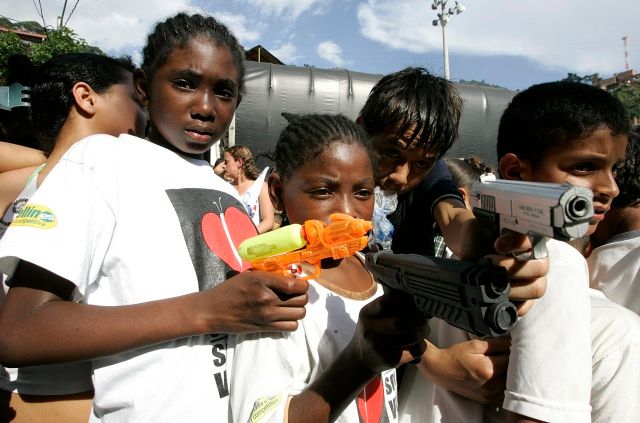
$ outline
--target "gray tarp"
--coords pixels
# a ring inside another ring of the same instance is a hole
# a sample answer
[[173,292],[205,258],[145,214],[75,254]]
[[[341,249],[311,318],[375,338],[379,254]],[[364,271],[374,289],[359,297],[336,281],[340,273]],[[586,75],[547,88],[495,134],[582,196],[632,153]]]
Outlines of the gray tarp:
[[[342,69],[324,69],[278,65],[254,62],[247,62],[246,85],[246,93],[236,113],[236,128],[235,143],[249,146],[254,155],[263,152],[272,151],[280,133],[286,124],[285,119],[281,116],[281,112],[300,113],[341,113],[355,120],[370,90],[382,75],[361,73]],[[502,112],[515,93],[510,90],[465,84],[455,84],[464,99],[464,108],[459,131],[459,138],[447,156],[460,157],[476,155],[491,164],[495,163],[495,144],[499,119]]]

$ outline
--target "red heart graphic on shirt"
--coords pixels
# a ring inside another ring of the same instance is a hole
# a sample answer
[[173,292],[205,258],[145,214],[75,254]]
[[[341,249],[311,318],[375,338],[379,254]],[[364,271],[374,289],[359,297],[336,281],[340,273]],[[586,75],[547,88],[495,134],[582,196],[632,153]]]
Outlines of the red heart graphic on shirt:
[[364,389],[359,393],[357,400],[357,406],[360,417],[364,423],[379,423],[382,416],[383,408],[383,403],[384,397],[380,375],[366,385]]
[[241,271],[249,267],[248,263],[242,261],[237,251],[239,244],[246,239],[257,235],[257,231],[252,221],[245,213],[234,207],[229,207],[224,212],[219,215],[213,212],[206,213],[202,219],[202,233],[205,241],[210,250],[232,268],[237,271]]

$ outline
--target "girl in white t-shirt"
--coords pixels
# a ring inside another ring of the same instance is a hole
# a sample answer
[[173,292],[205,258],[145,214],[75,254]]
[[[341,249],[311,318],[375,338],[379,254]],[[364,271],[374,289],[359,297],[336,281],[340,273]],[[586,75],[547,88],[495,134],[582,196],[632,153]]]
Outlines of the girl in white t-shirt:
[[[382,289],[365,269],[361,259],[352,256],[339,261],[323,260],[320,275],[309,281],[309,302],[306,315],[296,332],[239,335],[230,337],[230,344],[235,345],[230,384],[230,400],[233,421],[253,421],[259,417],[266,421],[288,421],[397,422],[397,386],[394,368],[412,359],[411,347],[416,345],[418,351],[424,351],[425,319],[413,306],[411,297],[397,294],[382,295]],[[353,122],[341,115],[316,115],[294,116],[286,114],[290,123],[282,132],[275,150],[276,173],[269,176],[269,192],[276,207],[286,213],[289,222],[301,224],[312,218],[328,223],[330,214],[343,213],[355,218],[370,220],[372,216],[375,184],[373,177],[370,147],[362,130]]]
[[[100,133],[79,141],[68,151],[9,228],[0,244],[0,271],[9,275],[9,289],[0,319],[0,361],[13,367],[79,360],[91,360],[95,393],[90,421],[227,421],[228,407],[226,351],[227,333],[269,330],[294,330],[305,309],[307,283],[264,272],[241,272],[244,264],[237,259],[236,243],[256,232],[231,186],[215,175],[203,155],[226,133],[244,88],[244,51],[229,29],[211,16],[180,13],[157,24],[144,47],[142,68],[133,74],[136,92],[149,113],[148,140],[126,134],[116,137]],[[108,122],[122,119],[119,107],[103,118]]]

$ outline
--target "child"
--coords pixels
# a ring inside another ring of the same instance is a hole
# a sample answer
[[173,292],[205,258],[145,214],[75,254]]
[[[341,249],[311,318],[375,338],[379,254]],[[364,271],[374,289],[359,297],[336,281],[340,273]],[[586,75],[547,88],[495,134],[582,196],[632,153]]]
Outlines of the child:
[[[637,416],[637,410],[610,413],[599,401],[608,402],[608,407],[627,408],[625,399],[637,398],[638,393],[630,383],[630,394],[617,388],[624,384],[616,374],[624,368],[637,371],[632,375],[638,382],[637,367],[601,360],[603,351],[613,352],[616,348],[601,348],[602,339],[594,343],[592,359],[592,340],[597,338],[594,328],[603,329],[606,325],[597,325],[591,311],[598,312],[589,296],[586,265],[578,252],[566,243],[550,240],[547,244],[550,259],[549,284],[544,297],[537,301],[530,313],[520,321],[511,333],[512,341],[507,377],[507,387],[503,404],[510,421],[532,421],[630,421],[621,416]],[[536,85],[516,95],[502,116],[498,136],[499,173],[507,179],[541,182],[570,183],[593,190],[595,215],[588,229],[591,233],[617,194],[612,172],[624,155],[626,144],[627,116],[623,105],[609,93],[587,85],[561,82]],[[434,420],[445,419],[456,410],[466,410],[462,421],[504,421],[505,416],[492,410],[468,404],[450,394],[438,392],[432,400]],[[636,339],[638,331],[637,323],[612,324],[609,334],[613,343],[619,343],[618,329],[625,326],[631,329],[631,336]],[[619,399],[625,402],[625,407],[620,407]],[[593,390],[591,382],[593,360]],[[593,410],[590,414],[590,396]]]
[[[424,334],[424,317],[413,307],[411,298],[382,295],[382,289],[365,269],[361,258],[349,257],[338,262],[324,261],[319,278],[310,281],[307,313],[298,330],[292,333],[251,334],[234,336],[234,370],[230,383],[233,421],[289,421],[339,421],[344,422],[397,421],[396,381],[394,367],[410,359],[406,351],[414,344],[421,345]],[[281,134],[275,150],[276,172],[269,177],[270,194],[276,208],[285,211],[290,223],[302,223],[310,218],[328,222],[330,213],[342,213],[367,220],[372,217],[374,184],[369,146],[364,135],[357,125],[340,115],[308,115],[297,117],[286,115],[290,123]]]
[[225,149],[224,155],[225,163],[225,178],[231,181],[232,185],[237,189],[242,202],[257,228],[259,234],[272,230],[274,225],[274,209],[269,198],[268,189],[265,180],[268,168],[265,168],[261,173],[255,166],[252,154],[248,147],[240,145],[235,145]]
[[234,245],[256,232],[231,186],[216,176],[202,156],[227,130],[243,89],[244,65],[242,48],[226,27],[210,17],[180,13],[158,24],[148,38],[142,68],[134,77],[137,90],[150,115],[149,141],[128,135],[94,135],[76,143],[65,155],[8,230],[0,245],[0,268],[11,276],[10,287],[0,318],[0,360],[6,364],[21,365],[91,359],[95,392],[92,421],[226,421],[229,408],[226,359],[226,333],[268,330],[294,330],[304,314],[307,283],[262,272],[244,272],[225,281],[226,277],[243,269]]
[[589,266],[592,287],[602,291],[611,300],[627,308],[640,315],[640,248],[640,170],[640,127],[629,133],[629,141],[625,161],[619,166],[615,177],[620,193],[613,201],[610,209],[604,218],[590,238],[591,247],[595,248],[588,257],[587,262]]
[[[501,120],[498,138],[498,154],[501,174],[506,178],[544,182],[568,183],[590,188],[594,195],[594,215],[587,233],[592,234],[610,208],[613,200],[619,192],[613,175],[625,156],[629,126],[627,112],[621,102],[605,91],[580,83],[557,82],[536,85],[518,94],[506,110]],[[592,316],[589,324],[592,355],[590,363],[593,374],[591,389],[592,421],[636,421],[639,410],[637,403],[640,382],[638,348],[640,324],[631,320],[611,303],[608,308],[590,296],[590,313],[575,316]],[[540,391],[557,400],[571,389],[573,398],[586,387],[575,383],[583,377],[574,365],[579,360],[584,348],[579,346],[578,339],[572,342],[567,338],[575,333],[574,325],[559,314],[566,312],[567,302],[574,303],[583,297],[582,273],[572,272],[557,285],[572,286],[580,274],[580,286],[575,286],[563,297],[556,295],[539,301],[548,305],[532,316],[554,322],[563,321],[562,335],[565,341],[563,347],[554,349],[553,360],[558,366],[548,366],[537,375],[536,385],[545,388]],[[537,333],[538,339],[527,351],[512,345],[510,369],[520,372],[530,367],[530,360],[541,353],[539,346],[548,343],[550,333]],[[551,256],[549,278],[555,274],[555,269],[568,266],[571,261],[579,262],[578,258],[570,258],[568,250],[565,256]],[[536,321],[526,317],[523,321],[522,333],[532,328]],[[507,388],[518,386],[518,380],[512,378],[508,381]],[[527,416],[542,419],[535,410]],[[517,398],[510,398],[513,405],[518,404]],[[534,341],[536,334],[528,333]],[[505,406],[511,401],[508,396]]]
[[[39,67],[31,91],[31,111],[32,129],[42,143],[42,149],[47,158],[45,164],[3,174],[2,197],[12,197],[9,203],[3,203],[1,208],[7,209],[0,226],[0,239],[9,224],[19,212],[61,157],[75,142],[89,135],[103,133],[115,136],[124,133],[143,135],[145,124],[145,115],[138,102],[133,87],[132,74],[134,67],[129,58],[115,59],[102,55],[87,53],[72,53],[56,56]],[[3,391],[13,393],[9,404],[18,418],[33,421],[50,421],[52,414],[65,421],[86,421],[89,413],[93,388],[90,377],[90,362],[8,369],[0,385]],[[113,119],[114,111],[122,113],[119,119]],[[25,396],[34,395],[33,400],[25,401]]]
[[224,178],[225,166],[225,162],[224,158],[217,158],[215,162],[213,166],[212,165],[215,174],[222,178]]
[[[434,254],[433,225],[437,224],[450,248],[457,256],[467,259],[479,258],[494,240],[483,240],[478,234],[475,217],[467,210],[446,166],[440,158],[446,153],[456,139],[463,101],[451,81],[430,74],[424,68],[406,68],[385,76],[373,87],[357,120],[365,130],[373,145],[375,160],[374,172],[377,186],[398,193],[398,207],[389,217],[395,228],[391,249],[397,253]],[[456,346],[456,350],[450,350],[444,360],[431,356],[432,349],[427,349],[423,362],[432,364],[424,366],[439,374],[431,375],[449,388],[474,399],[484,397],[490,399],[495,397],[494,376],[500,376],[500,365],[489,356],[495,348],[504,351],[504,343],[476,341]],[[519,303],[519,313],[523,316],[531,307],[534,302],[525,300],[539,298],[545,291],[548,259],[532,260],[522,264],[512,257],[493,255],[491,259],[507,268],[512,282],[511,298]],[[495,251],[501,254],[508,254],[514,251],[526,251],[532,247],[526,236],[508,231],[494,242]]]
[[[496,179],[492,169],[476,157],[468,157],[466,158],[445,158],[444,161],[452,176],[452,182],[456,185],[465,205],[467,209],[471,210],[470,198],[469,195],[472,184],[481,180],[482,175]],[[435,257],[452,257],[453,253],[445,244],[442,235],[438,234],[435,237]]]

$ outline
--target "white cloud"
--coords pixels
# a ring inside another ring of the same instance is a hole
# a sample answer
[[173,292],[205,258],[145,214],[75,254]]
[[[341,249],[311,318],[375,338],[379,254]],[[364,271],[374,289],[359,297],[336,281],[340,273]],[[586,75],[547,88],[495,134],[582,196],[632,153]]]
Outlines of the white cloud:
[[[543,0],[529,1],[495,0],[484,2],[461,0],[466,7],[464,14],[452,16],[446,28],[447,40],[450,52],[484,55],[519,55],[527,57],[548,67],[566,67],[581,72],[611,73],[623,69],[623,45],[620,37],[626,34],[640,46],[640,33],[636,20],[640,13],[640,2],[627,0],[611,0],[605,3],[595,0]],[[392,48],[418,53],[442,50],[442,36],[441,27],[433,27],[431,21],[436,18],[436,12],[431,10],[430,3],[423,0],[369,0],[358,5],[358,19],[361,35]],[[640,64],[640,49],[636,48],[630,51],[632,58],[636,54],[636,63]]]
[[297,19],[302,14],[308,11],[314,14],[322,13],[323,7],[327,6],[328,0],[245,0],[251,5],[259,9],[265,14],[269,16],[275,16],[284,18],[292,21]]
[[317,48],[317,52],[320,57],[330,62],[336,67],[340,67],[344,66],[345,62],[342,57],[342,48],[338,45],[332,41],[324,41],[319,43]]
[[274,49],[270,49],[271,53],[285,64],[293,64],[302,57],[297,54],[297,48],[291,41],[285,43]]
[[[147,34],[151,31],[156,23],[181,11],[209,14],[207,11],[191,6],[189,0],[111,0],[93,2],[81,1],[67,24],[82,38],[106,52],[130,52],[134,57],[139,56],[139,51],[145,43]],[[215,17],[228,26],[234,33],[242,44],[255,42],[259,39],[260,29],[250,25],[244,16],[223,12],[216,12]],[[0,0],[0,14],[17,20],[39,20],[35,7],[31,1]],[[56,16],[62,12],[63,0],[49,0],[43,3],[46,24],[53,26],[56,24]],[[68,2],[72,5],[76,2]],[[69,8],[66,13],[68,17]]]

